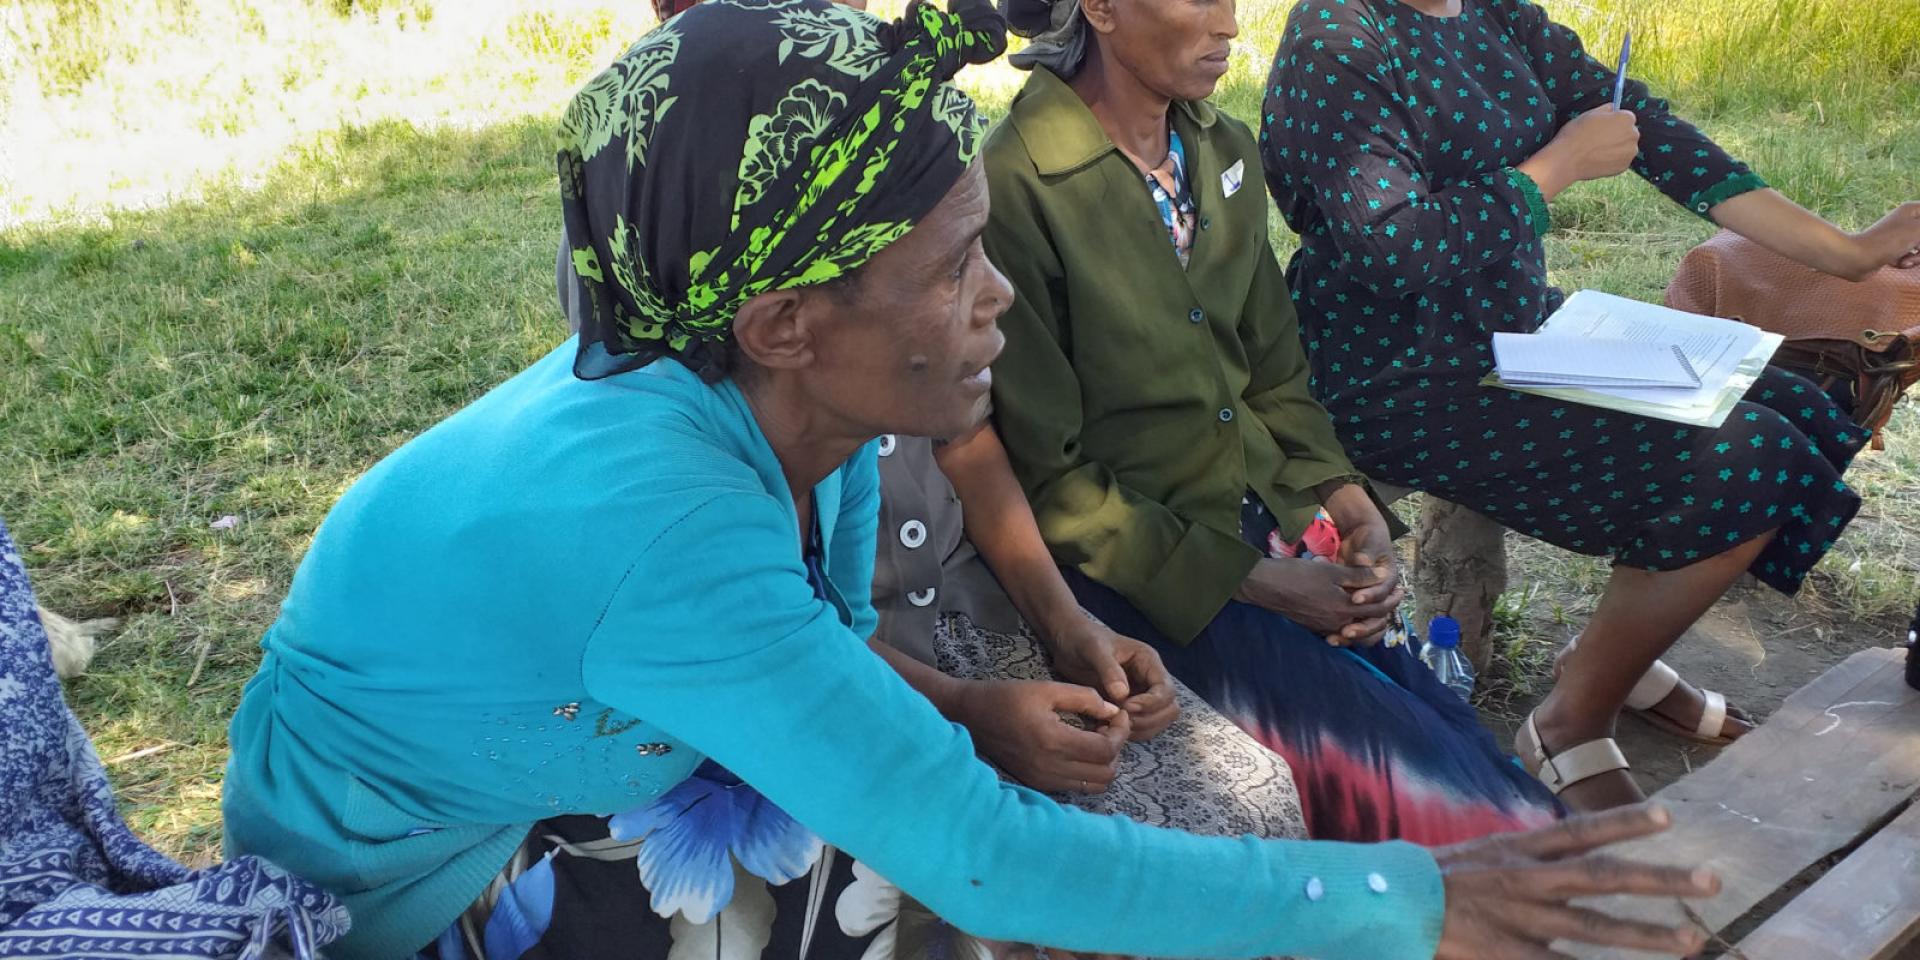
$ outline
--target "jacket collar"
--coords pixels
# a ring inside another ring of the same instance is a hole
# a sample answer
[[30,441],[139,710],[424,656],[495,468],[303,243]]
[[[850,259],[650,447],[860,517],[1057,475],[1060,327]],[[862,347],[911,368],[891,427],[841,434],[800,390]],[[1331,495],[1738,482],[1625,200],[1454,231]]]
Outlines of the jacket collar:
[[[1041,176],[1052,176],[1074,172],[1117,150],[1089,108],[1063,79],[1044,67],[1036,67],[1011,106],[1009,119]],[[1173,109],[1184,114],[1202,131],[1212,127],[1217,117],[1217,110],[1206,102],[1175,101]]]

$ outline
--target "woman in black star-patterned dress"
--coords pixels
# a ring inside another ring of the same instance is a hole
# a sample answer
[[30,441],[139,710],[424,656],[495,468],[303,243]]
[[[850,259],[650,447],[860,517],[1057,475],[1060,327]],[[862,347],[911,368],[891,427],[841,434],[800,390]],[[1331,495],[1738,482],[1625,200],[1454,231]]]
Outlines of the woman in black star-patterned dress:
[[[1521,734],[1522,756],[1575,807],[1607,806],[1640,798],[1610,740],[1613,719],[1642,675],[1744,570],[1791,595],[1860,506],[1841,475],[1868,435],[1812,383],[1770,368],[1720,430],[1707,430],[1477,386],[1489,367],[1492,332],[1533,330],[1563,299],[1547,282],[1542,239],[1552,225],[1548,203],[1571,183],[1633,171],[1686,208],[1815,268],[1856,279],[1884,266],[1920,266],[1920,204],[1906,204],[1868,231],[1849,235],[1795,205],[1630,79],[1622,111],[1610,106],[1615,74],[1584,51],[1580,39],[1526,0],[1303,0],[1292,13],[1269,83],[1261,141],[1269,188],[1303,244],[1288,270],[1315,373],[1315,387],[1357,465],[1378,479],[1428,491],[1567,549],[1615,558],[1614,576],[1578,646],[1562,657],[1560,682]],[[1681,682],[1655,711],[1686,728],[1714,726],[1703,692]],[[1751,727],[1737,712],[1708,734],[1731,740]]]

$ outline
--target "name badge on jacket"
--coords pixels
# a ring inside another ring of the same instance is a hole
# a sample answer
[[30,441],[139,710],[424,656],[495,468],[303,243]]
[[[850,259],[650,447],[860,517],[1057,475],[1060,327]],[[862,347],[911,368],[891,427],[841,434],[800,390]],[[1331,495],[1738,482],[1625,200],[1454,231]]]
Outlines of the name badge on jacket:
[[1235,195],[1243,186],[1245,169],[1244,160],[1236,160],[1237,161],[1221,175],[1221,183],[1224,196],[1229,198]]

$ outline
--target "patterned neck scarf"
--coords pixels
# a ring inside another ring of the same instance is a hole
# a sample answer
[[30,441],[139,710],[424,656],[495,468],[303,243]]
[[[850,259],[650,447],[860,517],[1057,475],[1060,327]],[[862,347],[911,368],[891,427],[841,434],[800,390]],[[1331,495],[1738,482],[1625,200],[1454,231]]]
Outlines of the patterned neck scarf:
[[987,0],[954,0],[949,14],[918,0],[893,24],[824,0],[707,0],[662,24],[585,85],[561,120],[558,160],[567,242],[582,296],[582,325],[575,373],[586,380],[615,375],[670,355],[712,380],[727,373],[725,342],[736,312],[748,299],[765,292],[820,284],[843,278],[907,232],[939,202],[975,159],[984,124],[970,100],[947,83],[964,64],[988,62],[1004,49],[1004,23]]
[[1183,267],[1189,266],[1195,231],[1197,212],[1186,169],[1185,146],[1178,133],[1169,127],[1169,156],[1158,168],[1144,174],[1145,182],[1166,226],[1177,255]]

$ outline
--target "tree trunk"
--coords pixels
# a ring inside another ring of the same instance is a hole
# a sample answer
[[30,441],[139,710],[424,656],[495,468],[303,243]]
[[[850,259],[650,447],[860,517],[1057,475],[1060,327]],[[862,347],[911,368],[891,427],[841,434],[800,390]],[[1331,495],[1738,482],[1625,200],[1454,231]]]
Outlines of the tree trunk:
[[1429,494],[1424,498],[1417,524],[1411,580],[1416,601],[1418,622],[1423,631],[1433,616],[1448,615],[1461,624],[1461,649],[1482,676],[1488,668],[1492,653],[1493,610],[1497,599],[1507,586],[1507,569],[1503,527],[1477,513]]

